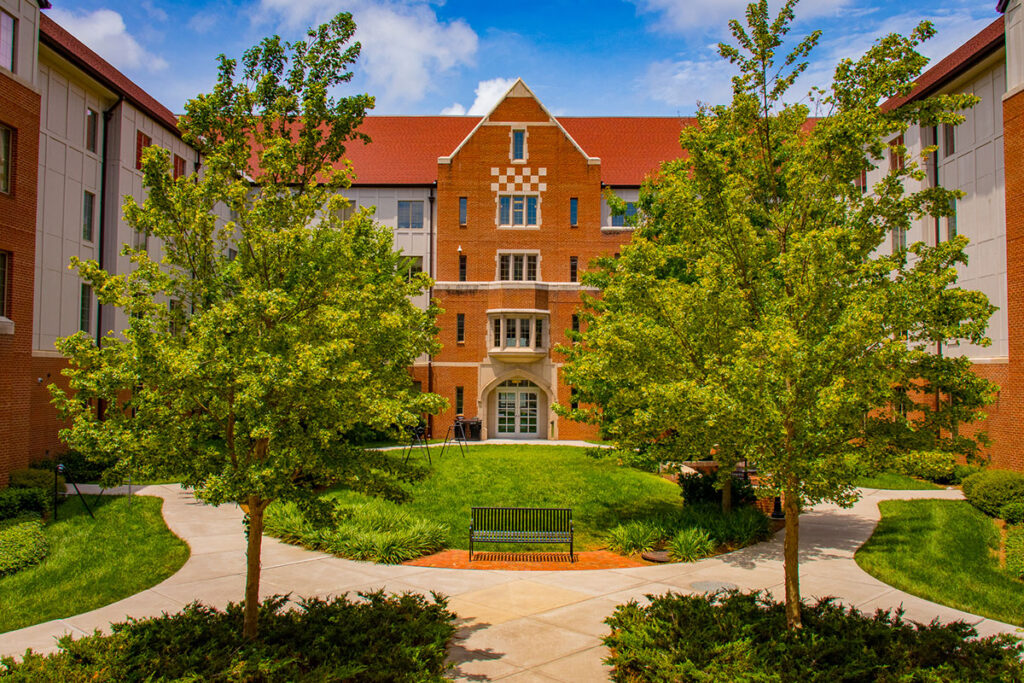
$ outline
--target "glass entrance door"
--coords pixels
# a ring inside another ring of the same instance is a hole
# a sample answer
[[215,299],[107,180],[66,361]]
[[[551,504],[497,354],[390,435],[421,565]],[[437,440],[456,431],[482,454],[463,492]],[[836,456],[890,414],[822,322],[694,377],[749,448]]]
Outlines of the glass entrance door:
[[512,438],[529,438],[538,436],[539,422],[539,389],[529,382],[513,380],[503,383],[496,392],[497,410],[496,432],[499,437]]

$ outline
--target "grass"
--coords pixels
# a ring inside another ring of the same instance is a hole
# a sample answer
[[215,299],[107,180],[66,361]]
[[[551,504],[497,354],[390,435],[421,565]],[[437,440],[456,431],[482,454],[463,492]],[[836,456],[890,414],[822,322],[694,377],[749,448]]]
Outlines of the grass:
[[[445,547],[467,549],[470,508],[474,506],[567,507],[573,509],[576,551],[604,547],[608,530],[631,520],[657,517],[680,510],[682,503],[678,486],[656,475],[617,465],[614,458],[592,458],[585,454],[588,449],[559,446],[520,446],[474,445],[468,447],[465,459],[456,448],[439,457],[440,449],[431,449],[433,467],[426,479],[404,486],[413,499],[401,504],[380,500],[381,505],[398,507],[412,515],[448,525]],[[328,495],[348,504],[366,503],[369,497],[347,490],[332,490]],[[476,547],[484,551],[505,549],[495,543]],[[522,544],[508,549],[531,549]],[[401,452],[392,452],[397,459]],[[419,455],[417,463],[425,460]]]
[[856,561],[861,568],[889,585],[929,600],[975,614],[1018,625],[1024,624],[1024,582],[1015,579],[998,564],[999,530],[993,520],[963,501],[916,500],[912,501],[885,501],[880,504],[882,518],[873,535],[856,554]]
[[893,472],[881,472],[871,475],[863,476],[857,480],[856,485],[860,487],[878,489],[905,490],[934,490],[943,488],[933,483],[915,478],[904,474]]
[[0,633],[96,609],[151,587],[177,571],[189,557],[189,547],[166,527],[161,514],[162,500],[142,495],[134,498],[103,496],[94,501],[90,495],[89,502],[97,519],[89,518],[77,496],[60,505],[57,520],[44,528],[50,548],[49,555],[42,563],[0,580]]

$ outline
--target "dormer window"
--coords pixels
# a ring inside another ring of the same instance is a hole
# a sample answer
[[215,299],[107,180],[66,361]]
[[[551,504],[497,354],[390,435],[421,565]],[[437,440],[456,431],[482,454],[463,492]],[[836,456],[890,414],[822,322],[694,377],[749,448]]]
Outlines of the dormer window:
[[511,141],[510,160],[514,162],[526,162],[526,129],[513,129],[511,132]]

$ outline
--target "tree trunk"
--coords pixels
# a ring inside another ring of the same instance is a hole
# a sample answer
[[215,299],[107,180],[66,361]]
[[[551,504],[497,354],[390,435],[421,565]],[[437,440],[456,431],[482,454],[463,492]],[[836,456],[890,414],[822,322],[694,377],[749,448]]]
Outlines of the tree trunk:
[[731,473],[725,480],[722,487],[722,499],[721,504],[722,512],[725,514],[731,513],[732,509],[732,478]]
[[258,628],[259,587],[261,570],[261,552],[263,524],[263,518],[265,503],[260,497],[251,494],[248,499],[248,514],[249,520],[247,554],[247,573],[244,603],[244,614],[243,637],[247,640],[252,640],[257,636]]
[[798,487],[792,481],[783,493],[783,507],[785,515],[784,563],[786,612],[787,628],[792,629],[802,628],[799,582],[799,504]]

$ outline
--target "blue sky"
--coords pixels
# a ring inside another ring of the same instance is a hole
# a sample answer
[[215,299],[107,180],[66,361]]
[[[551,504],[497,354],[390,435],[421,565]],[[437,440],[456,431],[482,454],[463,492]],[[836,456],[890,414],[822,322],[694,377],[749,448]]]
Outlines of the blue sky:
[[[517,76],[523,79],[555,115],[692,115],[698,103],[728,100],[730,71],[714,50],[719,41],[728,38],[727,20],[742,15],[745,0],[610,0],[529,2],[389,0],[185,0],[54,0],[49,15],[177,113],[192,95],[209,90],[215,80],[217,54],[237,57],[261,37],[275,33],[294,40],[305,28],[343,10],[354,14],[363,51],[351,89],[377,96],[376,114],[483,113]],[[940,32],[921,50],[932,59],[943,57],[996,18],[995,0],[905,0],[801,0],[794,35],[821,29],[825,33],[797,92],[825,83],[838,58],[859,54],[878,36],[891,31],[908,32],[922,19],[932,20]]]

